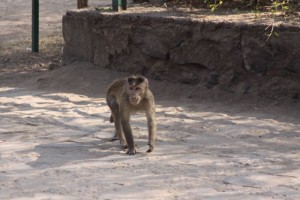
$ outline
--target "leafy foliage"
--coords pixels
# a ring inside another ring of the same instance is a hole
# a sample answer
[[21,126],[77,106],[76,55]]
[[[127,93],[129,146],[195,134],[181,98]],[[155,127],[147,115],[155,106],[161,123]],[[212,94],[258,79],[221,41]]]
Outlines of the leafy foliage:
[[176,4],[183,4],[188,5],[192,7],[199,8],[208,8],[212,11],[214,11],[218,8],[229,8],[243,10],[247,9],[248,10],[266,11],[273,12],[289,12],[298,10],[300,6],[300,2],[297,0],[168,0]]
[[275,18],[279,16],[287,18],[286,17],[290,16],[295,18],[299,18],[300,4],[300,0],[166,0],[172,2],[174,7],[187,6],[193,8],[204,8],[209,9],[213,12],[218,9],[222,8],[224,9],[243,10],[247,10],[253,12],[257,16],[262,12],[266,12],[270,14],[269,15],[273,22],[266,29],[267,42],[272,36],[279,37],[279,35],[274,29],[274,24]]

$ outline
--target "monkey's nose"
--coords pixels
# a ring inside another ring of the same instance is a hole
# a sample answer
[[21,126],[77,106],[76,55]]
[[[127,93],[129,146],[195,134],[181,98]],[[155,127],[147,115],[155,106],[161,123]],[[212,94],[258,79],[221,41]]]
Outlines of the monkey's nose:
[[134,100],[138,100],[138,95],[132,95],[131,94],[130,99]]

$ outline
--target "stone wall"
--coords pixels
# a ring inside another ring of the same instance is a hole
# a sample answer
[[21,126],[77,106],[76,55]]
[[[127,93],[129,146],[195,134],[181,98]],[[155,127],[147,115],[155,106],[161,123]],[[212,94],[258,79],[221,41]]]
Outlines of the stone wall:
[[287,96],[299,100],[300,90],[300,28],[296,26],[276,26],[274,32],[278,37],[273,36],[267,41],[265,25],[259,24],[248,24],[192,20],[188,18],[173,18],[168,15],[160,16],[155,14],[119,13],[103,13],[92,11],[69,11],[63,18],[63,31],[65,43],[63,57],[65,63],[82,60],[91,62],[98,66],[126,72],[142,74],[156,79],[195,85],[202,85],[209,89],[228,91],[230,93],[259,95],[273,97]]

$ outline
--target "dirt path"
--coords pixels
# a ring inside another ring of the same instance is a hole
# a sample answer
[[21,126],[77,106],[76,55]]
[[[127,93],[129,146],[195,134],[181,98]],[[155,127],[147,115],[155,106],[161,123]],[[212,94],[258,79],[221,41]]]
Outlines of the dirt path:
[[[113,133],[113,126],[108,122],[109,112],[104,99],[105,86],[113,79],[125,75],[118,73],[99,69],[83,63],[49,72],[17,73],[1,74],[0,101],[0,150],[1,154],[0,167],[0,199],[206,199],[300,199],[300,152],[299,148],[300,134],[299,112],[290,107],[263,103],[221,103],[217,101],[196,101],[177,94],[177,99],[173,98],[179,90],[187,90],[186,86],[174,85],[169,91],[162,82],[151,81],[157,99],[158,135],[157,147],[153,153],[147,155],[147,132],[145,118],[141,115],[134,116],[133,129],[139,147],[137,156],[128,156],[119,147],[117,142],[112,143],[107,140]],[[299,105],[294,103],[294,109],[299,109]]]
[[[43,66],[34,70],[13,70],[7,66],[0,70],[0,200],[51,199],[57,200],[80,199],[173,199],[240,199],[255,200],[262,199],[295,200],[300,199],[300,105],[298,101],[280,102],[274,100],[252,99],[221,99],[214,95],[204,98],[205,92],[193,87],[160,82],[150,80],[151,87],[156,97],[157,103],[158,133],[157,147],[153,153],[147,155],[147,130],[143,114],[133,117],[133,131],[139,148],[137,156],[128,156],[119,147],[118,142],[107,141],[113,134],[113,125],[109,123],[109,111],[104,99],[106,87],[113,79],[127,75],[98,68],[86,63],[76,63],[48,72]],[[27,8],[27,0],[11,1],[7,0],[0,3],[0,11],[7,9],[6,13],[10,13],[11,5],[18,6],[19,13],[23,12],[21,8]],[[17,38],[19,33],[12,30],[20,25],[11,26],[12,32],[7,31],[6,40]],[[59,1],[71,7],[76,3],[68,1]],[[26,55],[34,60],[33,54],[27,53]],[[1,14],[1,25],[5,16]],[[8,36],[12,33],[17,33],[14,37]],[[55,1],[40,1],[49,3]],[[0,32],[2,40],[4,34]],[[59,27],[58,21],[55,27]]]

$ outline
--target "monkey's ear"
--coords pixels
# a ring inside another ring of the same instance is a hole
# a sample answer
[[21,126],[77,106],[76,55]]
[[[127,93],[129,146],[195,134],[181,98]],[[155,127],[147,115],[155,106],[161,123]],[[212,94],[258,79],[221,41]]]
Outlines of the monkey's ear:
[[137,84],[139,84],[145,81],[146,78],[141,76],[139,77],[137,77],[136,81],[137,79]]
[[131,85],[135,84],[137,80],[136,79],[135,77],[128,77],[128,79],[127,80],[130,85]]
[[147,88],[149,84],[148,82],[148,79],[147,78],[143,76],[139,76],[138,78],[137,76],[137,82],[138,84],[142,83],[146,85]]

